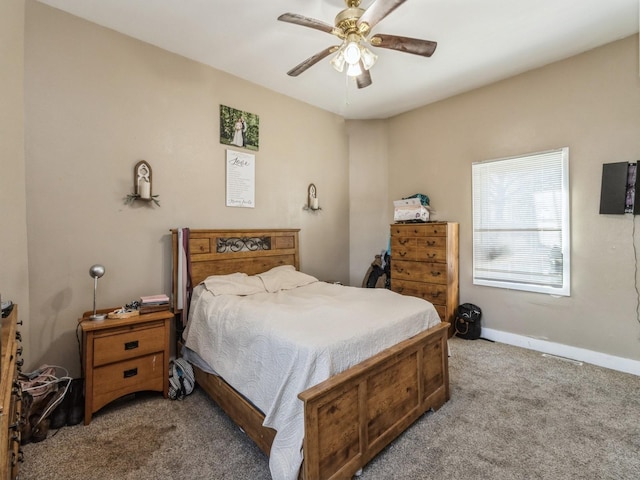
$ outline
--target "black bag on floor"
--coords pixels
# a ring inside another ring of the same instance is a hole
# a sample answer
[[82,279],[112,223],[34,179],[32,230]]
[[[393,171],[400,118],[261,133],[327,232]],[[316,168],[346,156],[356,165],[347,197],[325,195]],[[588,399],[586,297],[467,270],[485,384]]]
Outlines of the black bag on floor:
[[469,303],[464,303],[457,307],[455,322],[455,327],[456,335],[461,338],[473,340],[480,338],[481,334],[481,319],[482,313],[479,306]]

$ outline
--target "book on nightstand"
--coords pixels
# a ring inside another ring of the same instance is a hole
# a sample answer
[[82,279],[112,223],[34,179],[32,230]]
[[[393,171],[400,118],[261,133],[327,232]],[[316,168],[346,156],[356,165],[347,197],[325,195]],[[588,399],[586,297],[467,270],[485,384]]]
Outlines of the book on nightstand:
[[161,295],[143,296],[140,299],[140,303],[139,310],[140,314],[150,313],[154,312],[167,310],[170,309],[170,304],[168,295],[163,294],[159,294]]

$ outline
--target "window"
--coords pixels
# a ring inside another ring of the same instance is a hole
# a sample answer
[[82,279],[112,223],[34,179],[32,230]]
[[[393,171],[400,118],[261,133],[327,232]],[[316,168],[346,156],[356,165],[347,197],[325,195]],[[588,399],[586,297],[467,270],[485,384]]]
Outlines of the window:
[[473,284],[568,296],[570,295],[570,240],[569,215],[568,147],[556,150],[516,157],[473,163],[472,169],[473,211]]

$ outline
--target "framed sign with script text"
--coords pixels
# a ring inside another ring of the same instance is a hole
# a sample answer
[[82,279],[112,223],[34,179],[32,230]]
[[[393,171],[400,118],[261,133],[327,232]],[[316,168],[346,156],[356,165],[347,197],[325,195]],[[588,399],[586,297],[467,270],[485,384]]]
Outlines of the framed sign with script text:
[[226,152],[226,206],[234,207],[255,208],[255,155],[227,149]]

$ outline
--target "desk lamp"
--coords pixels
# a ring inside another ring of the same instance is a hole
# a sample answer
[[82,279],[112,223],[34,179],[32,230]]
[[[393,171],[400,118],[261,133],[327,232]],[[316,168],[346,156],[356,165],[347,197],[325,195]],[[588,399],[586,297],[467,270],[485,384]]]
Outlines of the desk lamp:
[[90,267],[90,276],[94,278],[94,285],[93,308],[93,314],[88,318],[91,320],[102,320],[106,318],[107,314],[96,314],[96,296],[98,279],[104,275],[105,271],[105,267],[101,265],[97,264]]

